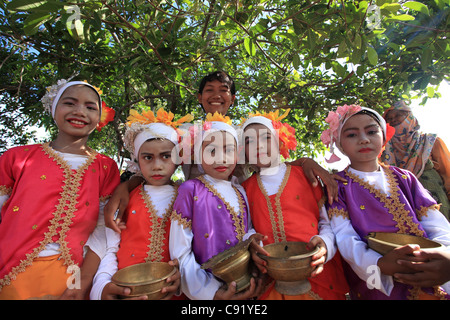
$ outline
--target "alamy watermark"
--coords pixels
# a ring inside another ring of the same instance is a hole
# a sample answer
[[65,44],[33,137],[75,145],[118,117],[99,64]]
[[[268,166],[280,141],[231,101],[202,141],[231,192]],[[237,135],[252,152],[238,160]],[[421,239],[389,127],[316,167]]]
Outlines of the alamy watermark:
[[76,28],[76,24],[81,23],[81,13],[80,8],[76,5],[71,5],[66,7],[66,12],[70,14],[71,14],[67,20],[66,24],[70,29],[74,29]]

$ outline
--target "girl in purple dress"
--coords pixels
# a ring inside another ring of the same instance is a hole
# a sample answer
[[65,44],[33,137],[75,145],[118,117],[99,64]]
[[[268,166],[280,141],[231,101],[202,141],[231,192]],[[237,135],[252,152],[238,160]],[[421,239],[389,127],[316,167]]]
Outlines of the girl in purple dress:
[[244,189],[240,186],[232,175],[237,162],[237,148],[238,138],[229,118],[215,113],[213,117],[210,113],[200,131],[197,126],[192,127],[192,131],[197,131],[194,135],[194,154],[200,171],[205,173],[194,179],[189,180],[180,185],[177,198],[174,203],[169,241],[170,254],[172,259],[177,258],[180,264],[181,280],[181,289],[188,298],[201,300],[224,299],[245,299],[256,295],[256,284],[253,278],[249,288],[242,292],[236,293],[235,283],[226,288],[211,272],[201,269],[201,265],[217,254],[234,246],[240,242],[245,240],[255,233],[250,224],[247,200]]
[[[337,112],[330,112],[326,120],[330,128],[324,131],[321,138],[324,143],[332,148],[336,147],[350,159],[350,166],[337,174],[348,180],[344,183],[339,181],[338,201],[329,206],[328,212],[339,250],[346,263],[346,272],[350,288],[351,299],[449,299],[449,283],[434,287],[426,288],[404,284],[395,280],[395,273],[413,273],[413,270],[399,264],[398,260],[416,260],[411,254],[411,246],[417,251],[421,250],[417,245],[408,245],[393,250],[383,256],[368,247],[366,237],[371,232],[384,232],[408,234],[429,238],[445,245],[450,245],[450,224],[439,211],[439,207],[428,192],[423,187],[411,172],[396,167],[383,165],[378,162],[378,157],[391,133],[390,128],[379,114],[373,110],[354,105],[338,107]],[[333,153],[332,159],[338,159]]]

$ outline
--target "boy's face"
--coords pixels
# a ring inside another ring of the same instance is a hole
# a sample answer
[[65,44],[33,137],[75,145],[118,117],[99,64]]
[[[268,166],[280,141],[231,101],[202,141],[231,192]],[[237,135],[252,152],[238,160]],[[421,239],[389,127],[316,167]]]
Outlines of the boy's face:
[[235,140],[231,134],[224,132],[215,132],[206,137],[202,144],[202,167],[207,174],[214,178],[224,180],[228,180],[235,168],[237,161],[237,153]]
[[341,131],[340,140],[341,147],[345,154],[349,157],[353,168],[362,171],[372,171],[379,166],[377,166],[377,160],[382,148],[384,140],[382,131],[379,125],[371,116],[364,114],[357,114],[347,120]]
[[217,112],[223,115],[226,114],[230,106],[234,103],[235,95],[232,95],[230,89],[228,85],[217,80],[206,82],[203,92],[198,94],[198,99],[199,103],[203,106],[205,113],[209,113],[213,114]]
[[261,124],[252,124],[245,128],[244,136],[245,142],[245,152],[246,158],[249,164],[253,164],[260,168],[270,167],[279,164],[279,152],[277,140],[268,127]]
[[148,184],[158,186],[169,184],[171,178],[177,166],[176,165],[172,158],[172,150],[175,146],[171,141],[163,139],[155,139],[144,142],[140,148],[138,160],[141,171]]
[[57,104],[54,118],[60,132],[75,137],[84,137],[89,135],[96,127],[100,119],[100,109],[98,96],[93,89],[83,85],[78,85],[67,88],[62,95]]

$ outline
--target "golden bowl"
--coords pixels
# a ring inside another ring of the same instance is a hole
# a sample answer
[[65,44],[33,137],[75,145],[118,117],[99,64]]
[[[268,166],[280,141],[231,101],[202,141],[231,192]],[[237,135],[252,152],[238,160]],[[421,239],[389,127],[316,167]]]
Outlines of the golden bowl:
[[442,247],[442,244],[423,237],[405,234],[393,233],[375,232],[367,234],[366,238],[368,241],[368,246],[375,251],[383,255],[384,255],[394,249],[406,245],[411,244],[415,244],[419,245],[421,249],[432,248],[438,248]]
[[239,292],[247,288],[250,284],[251,275],[249,271],[250,255],[248,248],[252,240],[250,239],[240,242],[240,243],[212,257],[201,266],[202,269],[210,269],[214,276],[215,276],[229,285],[232,281],[236,281],[236,292]]
[[137,297],[138,296],[147,295],[149,300],[158,300],[164,297],[167,294],[161,293],[161,289],[172,284],[166,282],[167,278],[176,273],[176,267],[172,266],[165,262],[148,262],[129,266],[117,271],[112,278],[112,282],[117,285],[123,287],[127,287],[131,289],[130,294],[121,298]]
[[269,254],[269,256],[263,255],[258,253],[259,257],[267,261],[267,271],[270,277],[271,277],[276,281],[275,288],[279,293],[287,295],[298,295],[306,293],[312,288],[307,278],[311,275],[313,268],[311,265],[313,255],[318,252],[319,248],[310,251],[307,248],[307,243],[303,242],[281,242],[264,246],[264,248]]

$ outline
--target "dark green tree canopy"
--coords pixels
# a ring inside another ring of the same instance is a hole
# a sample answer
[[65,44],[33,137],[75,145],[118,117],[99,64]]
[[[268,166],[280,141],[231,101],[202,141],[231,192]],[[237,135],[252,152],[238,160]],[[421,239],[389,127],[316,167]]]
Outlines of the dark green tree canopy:
[[196,98],[199,82],[204,75],[215,70],[225,70],[236,80],[237,99],[229,115],[238,120],[249,111],[259,109],[292,108],[288,121],[296,128],[299,145],[296,155],[311,155],[324,149],[319,139],[327,112],[338,105],[356,103],[382,111],[394,101],[418,96],[424,99],[439,96],[438,85],[449,78],[450,28],[450,0],[406,1],[376,0],[371,1],[329,0],[306,1],[270,0],[205,0],[164,1],[150,0],[14,0],[0,3],[1,20],[0,29],[0,124],[5,131],[0,142],[0,153],[8,146],[27,143],[31,137],[24,129],[33,125],[43,127],[55,133],[51,118],[43,112],[40,101],[47,87],[62,78],[84,79],[102,89],[106,103],[116,111],[116,119],[99,133],[95,131],[90,142],[93,147],[113,157],[119,162],[126,156],[122,146],[123,124],[131,109],[164,107],[176,114],[190,112],[199,117],[203,114]]

